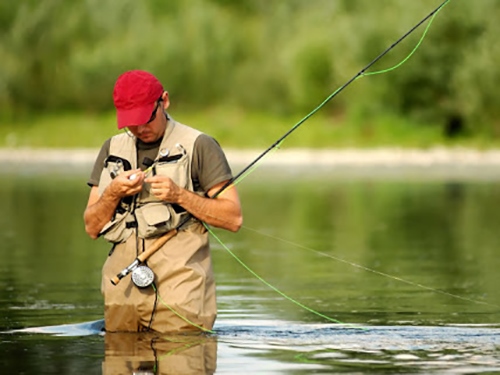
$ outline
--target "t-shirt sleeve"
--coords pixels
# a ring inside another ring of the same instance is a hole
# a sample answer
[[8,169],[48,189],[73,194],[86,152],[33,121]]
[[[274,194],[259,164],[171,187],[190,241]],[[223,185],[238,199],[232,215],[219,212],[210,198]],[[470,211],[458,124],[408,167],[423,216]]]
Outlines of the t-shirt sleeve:
[[222,149],[216,140],[206,134],[202,134],[196,139],[193,152],[192,177],[195,190],[206,192],[216,185],[224,181],[230,180],[232,177],[232,173],[228,162]]
[[109,154],[111,139],[108,139],[102,146],[98,155],[96,159],[89,179],[86,183],[91,187],[98,186],[102,171],[104,163]]

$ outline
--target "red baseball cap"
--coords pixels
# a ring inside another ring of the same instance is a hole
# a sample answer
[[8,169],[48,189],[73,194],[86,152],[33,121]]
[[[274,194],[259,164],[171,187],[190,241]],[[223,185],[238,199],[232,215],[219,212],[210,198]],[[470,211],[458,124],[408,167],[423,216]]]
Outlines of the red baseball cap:
[[132,70],[126,72],[119,76],[115,84],[113,95],[114,104],[117,111],[117,116],[118,130],[130,126],[135,126],[144,124],[148,122],[156,105],[156,101],[160,98],[164,91],[163,86],[155,76],[145,71],[139,70]]

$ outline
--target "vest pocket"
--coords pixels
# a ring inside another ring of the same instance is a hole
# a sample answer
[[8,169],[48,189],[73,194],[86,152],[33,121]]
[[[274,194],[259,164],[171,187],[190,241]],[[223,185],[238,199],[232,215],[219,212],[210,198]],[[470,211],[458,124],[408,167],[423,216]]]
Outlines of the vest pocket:
[[154,202],[152,203],[148,203],[137,208],[135,212],[138,225],[138,233],[140,237],[145,238],[156,236],[176,227],[180,221],[180,215],[176,214],[171,205],[160,202]]
[[160,160],[155,170],[156,174],[169,177],[179,186],[185,189],[189,188],[188,182],[190,178],[189,167],[189,160],[186,154],[177,154],[170,157],[177,157],[169,161],[164,161]]
[[132,229],[128,228],[125,223],[126,220],[130,213],[126,212],[122,214],[115,213],[115,219],[107,223],[101,231],[99,236],[103,236],[106,240],[112,243],[120,243],[125,241],[132,233]]

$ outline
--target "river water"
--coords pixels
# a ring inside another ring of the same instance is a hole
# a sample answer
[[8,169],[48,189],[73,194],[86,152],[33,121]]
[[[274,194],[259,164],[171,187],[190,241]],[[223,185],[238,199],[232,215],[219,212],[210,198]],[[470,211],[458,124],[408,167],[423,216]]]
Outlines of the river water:
[[216,374],[447,373],[457,374],[500,372],[500,309],[499,270],[500,176],[493,170],[470,169],[451,174],[448,169],[345,169],[305,167],[260,168],[238,185],[245,214],[244,228],[236,234],[216,230],[212,243],[219,311],[214,335],[102,334],[102,301],[100,293],[100,268],[110,248],[105,242],[89,240],[83,230],[82,213],[87,200],[87,168],[57,168],[40,166],[35,168],[7,168],[2,171],[0,232],[2,261],[0,265],[0,354],[3,374]]

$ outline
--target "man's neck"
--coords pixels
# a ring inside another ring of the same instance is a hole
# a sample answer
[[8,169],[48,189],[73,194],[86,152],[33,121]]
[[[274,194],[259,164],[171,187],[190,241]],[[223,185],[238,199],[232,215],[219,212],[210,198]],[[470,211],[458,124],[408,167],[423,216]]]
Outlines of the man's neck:
[[147,143],[140,140],[141,139],[136,139],[136,147],[141,150],[145,150],[157,148],[159,147],[163,139],[163,134],[159,139],[153,142],[151,142]]

